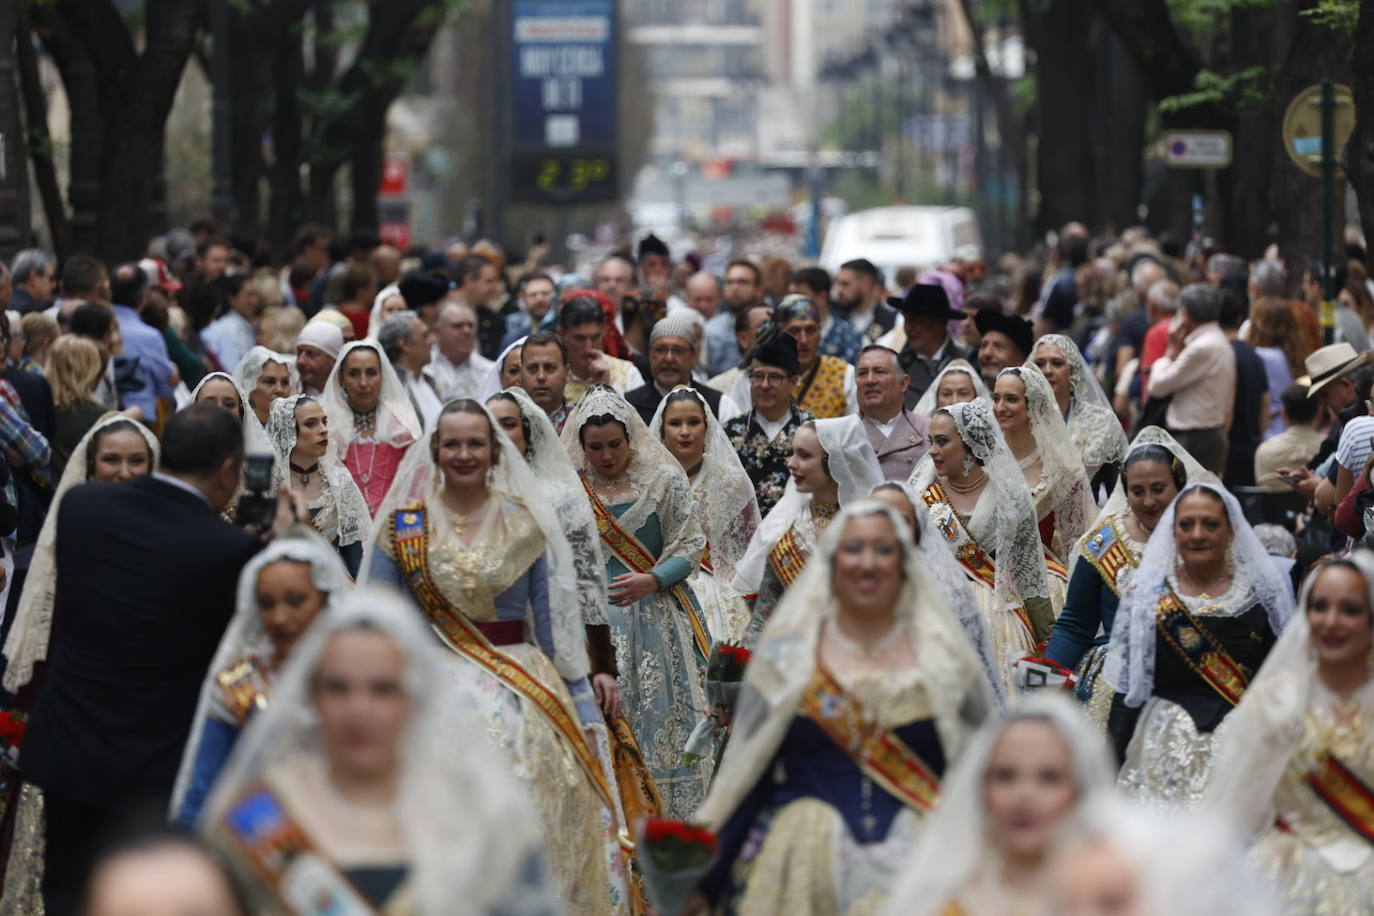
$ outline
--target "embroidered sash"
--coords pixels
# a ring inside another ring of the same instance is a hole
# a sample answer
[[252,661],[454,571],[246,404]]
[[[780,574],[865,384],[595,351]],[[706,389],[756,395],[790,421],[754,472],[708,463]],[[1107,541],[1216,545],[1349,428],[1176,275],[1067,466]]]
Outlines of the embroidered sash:
[[253,712],[266,707],[271,688],[271,683],[264,668],[258,660],[250,656],[242,659],[219,672],[214,678],[221,697],[239,725],[244,726]]
[[[936,528],[951,546],[956,558],[964,568],[969,577],[991,589],[995,588],[996,570],[992,559],[979,545],[959,519],[940,484],[936,481],[927,488],[922,497]],[[1019,605],[1012,609],[1034,639],[1035,628],[1025,607]]]
[[818,665],[802,699],[801,708],[838,747],[847,753],[867,776],[909,807],[924,812],[934,808],[939,796],[940,780],[915,752],[892,731],[866,721],[858,701],[850,696],[824,667]]
[[[602,541],[627,568],[637,573],[650,574],[656,563],[656,558],[634,536],[620,527],[614,515],[597,495],[585,476],[578,475],[591,502],[593,512]],[[689,621],[695,644],[704,661],[710,657],[711,642],[698,609],[680,581],[665,591],[678,605]]]
[[1248,672],[1232,658],[1223,645],[1199,622],[1186,605],[1172,590],[1166,588],[1156,607],[1155,624],[1160,636],[1208,686],[1234,706],[1238,703],[1248,684]]
[[783,536],[770,552],[768,556],[768,562],[784,589],[790,587],[806,566],[809,554],[803,551],[796,538],[793,527],[789,527]]
[[1374,845],[1374,791],[1334,756],[1328,753],[1323,757],[1318,768],[1307,775],[1306,781],[1321,800],[1348,826],[1367,841]]
[[709,541],[705,546],[700,564],[701,569],[710,574],[714,575],[714,568],[711,559],[711,547]]
[[1139,560],[1126,547],[1116,528],[1114,519],[1109,518],[1085,539],[1081,553],[1094,567],[1110,590],[1120,598],[1123,589],[1120,577],[1121,572],[1135,570]]
[[289,912],[309,916],[340,913],[349,914],[378,914],[378,909],[314,845],[307,834],[291,817],[281,799],[267,786],[258,783],[247,791],[224,814],[224,826],[235,848],[246,860],[270,893]]
[[473,661],[526,698],[566,740],[604,802],[613,808],[612,797],[605,773],[576,720],[559,697],[512,658],[494,647],[466,617],[451,606],[429,574],[427,557],[428,537],[425,508],[422,504],[395,511],[393,515],[393,542],[396,560],[417,603],[443,641],[456,652]]
[[1043,553],[1047,574],[1067,581],[1068,577],[1068,570],[1066,565],[1060,561],[1046,548]]

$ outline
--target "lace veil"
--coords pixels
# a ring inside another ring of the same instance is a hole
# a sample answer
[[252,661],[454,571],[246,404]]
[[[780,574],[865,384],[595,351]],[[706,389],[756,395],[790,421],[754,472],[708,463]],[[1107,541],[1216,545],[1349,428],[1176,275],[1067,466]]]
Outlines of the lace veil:
[[[861,419],[854,414],[845,417],[808,421],[815,429],[820,445],[826,456],[830,476],[836,482],[841,506],[866,497],[884,476]],[[756,594],[762,581],[769,554],[797,519],[810,511],[811,495],[798,492],[794,482],[789,478],[782,497],[760,524],[736,568],[734,587],[744,595]]]
[[998,375],[1016,375],[1024,385],[1030,427],[1042,460],[1041,479],[1049,486],[1051,503],[1055,516],[1054,550],[1058,556],[1064,557],[1087,530],[1089,520],[1094,517],[1096,509],[1089,482],[1084,472],[1081,456],[1059,412],[1052,388],[1039,369],[1032,367],[1006,367]]
[[[1201,466],[1193,456],[1168,432],[1157,426],[1149,426],[1142,429],[1132,442],[1122,460],[1122,465],[1138,449],[1151,445],[1158,445],[1167,449],[1183,464],[1186,476],[1186,484],[1202,482],[1220,483],[1215,475]],[[1129,512],[1124,472],[1118,480],[1107,501],[1088,527],[1084,537],[1094,531],[1109,518],[1124,516]],[[1075,556],[1082,550],[1083,538],[1075,548]]]
[[419,438],[422,427],[404,386],[387,356],[374,341],[351,341],[343,347],[324,387],[320,400],[327,415],[331,441],[341,460],[357,435],[354,420],[354,412],[347,401],[340,376],[347,357],[355,350],[367,347],[377,355],[380,365],[380,394],[374,438],[379,442],[402,448]]
[[369,320],[366,338],[369,341],[375,341],[384,319],[382,313],[385,302],[391,297],[402,295],[397,284],[390,284],[382,289],[375,297],[369,315]]
[[[687,391],[697,401],[706,419],[706,437],[703,463],[691,486],[705,531],[716,579],[727,584],[733,580],[737,564],[747,549],[760,520],[754,487],[720,422],[697,389],[679,385],[674,391]],[[650,434],[663,441],[663,413],[668,402],[666,396],[660,403],[650,425]]]
[[[1115,690],[1125,695],[1125,703],[1134,708],[1142,705],[1153,693],[1156,655],[1156,609],[1161,594],[1178,563],[1174,524],[1178,501],[1177,497],[1161,518],[1146,547],[1139,566],[1121,600],[1114,622],[1104,674]],[[1295,607],[1290,584],[1277,570],[1246,519],[1234,495],[1218,485],[1206,482],[1195,485],[1218,495],[1224,503],[1234,535],[1230,554],[1234,576],[1232,590],[1243,587],[1252,590],[1254,598],[1223,609],[1218,614],[1232,615],[1246,612],[1257,603],[1264,606],[1272,632],[1281,634]]]
[[1069,431],[1080,451],[1087,476],[1091,480],[1103,465],[1121,462],[1125,457],[1127,446],[1127,436],[1106,394],[1088,366],[1078,347],[1069,337],[1059,334],[1047,334],[1037,340],[1025,365],[1033,366],[1036,354],[1042,347],[1053,346],[1061,351],[1068,362],[1073,392],[1069,416],[1067,422]]
[[[973,535],[996,559],[995,593],[1000,606],[1007,608],[1019,606],[1027,599],[1050,597],[1043,550],[1033,500],[1021,469],[1008,448],[986,400],[951,405],[940,410],[950,416],[965,447],[981,462],[989,481],[972,514],[968,527]],[[937,477],[932,460],[927,454],[918,463],[908,480],[918,493],[923,493]]]
[[[539,855],[542,840],[528,804],[510,773],[483,748],[482,725],[449,702],[442,667],[446,662],[417,610],[392,590],[360,588],[320,616],[289,659],[269,706],[256,716],[240,739],[207,804],[202,828],[214,841],[230,806],[249,788],[264,782],[290,785],[305,774],[317,775],[319,784],[311,796],[315,804],[347,804],[330,792],[311,685],[332,636],[348,630],[364,629],[385,634],[405,655],[405,686],[411,702],[408,722],[400,738],[401,750],[393,813],[400,827],[419,913],[451,913],[456,900],[472,912],[507,911],[503,904]],[[528,904],[511,908],[516,913],[547,912],[547,908]],[[457,754],[451,741],[462,735],[470,736]],[[341,846],[364,838],[333,836]]]
[[91,443],[102,430],[116,423],[131,423],[147,441],[152,457],[149,473],[157,470],[160,454],[160,443],[148,428],[122,414],[110,413],[99,419],[83,437],[72,452],[57,486],[38,538],[11,628],[2,650],[8,664],[3,679],[4,690],[14,693],[30,681],[35,663],[46,659],[49,646],[57,578],[56,551],[57,527],[61,502],[70,488],[88,481],[87,472]]
[[[489,488],[500,512],[514,511],[515,504],[525,507],[544,537],[555,668],[566,681],[586,677],[589,666],[583,622],[579,614],[578,580],[574,558],[557,512],[524,459],[484,405],[477,404],[496,434],[499,457],[492,469]],[[427,435],[406,453],[377,514],[373,537],[368,539],[359,582],[367,582],[380,539],[391,537],[389,528],[394,511],[423,501],[435,517],[430,527],[435,537],[443,537],[450,528],[439,519],[449,515],[441,500],[443,481],[430,451],[442,413]],[[535,632],[533,622],[527,619],[528,632]]]
[[[324,486],[323,504],[310,522],[325,538],[341,547],[368,539],[371,531],[371,516],[365,501],[353,478],[331,448],[318,462]],[[302,400],[311,399],[303,394],[274,400],[269,418],[267,431],[276,458],[275,473],[277,487],[285,486],[290,490],[297,489],[289,469],[290,457],[298,438],[296,410]]]
[[986,621],[980,612],[972,587],[962,567],[945,545],[920,497],[911,485],[903,481],[885,481],[874,488],[873,493],[885,488],[896,488],[903,493],[913,508],[919,530],[917,550],[918,562],[958,618],[982,665],[997,711],[1004,714],[1009,706]]
[[976,398],[990,398],[990,393],[978,370],[967,360],[961,358],[953,360],[940,370],[931,384],[917,401],[914,412],[922,416],[931,417],[937,408],[939,386],[946,375],[952,372],[961,372],[971,379]]
[[535,478],[555,507],[563,532],[570,545],[577,578],[577,596],[583,622],[588,625],[606,625],[608,601],[605,566],[600,549],[600,535],[585,491],[547,414],[533,402],[523,388],[513,387],[504,391],[516,398],[529,431],[526,459]]
[[651,434],[636,410],[616,391],[601,384],[589,389],[566,422],[562,435],[562,442],[575,470],[583,474],[588,468],[579,433],[589,418],[609,414],[625,426],[632,454],[625,476],[633,486],[635,503],[617,518],[617,524],[630,533],[638,530],[655,513],[659,515],[665,543],[660,556],[682,556],[694,570],[699,563],[706,543],[704,529],[697,518],[688,480],[680,465],[663,444]]
[[[1298,607],[1302,612],[1285,628],[1233,713],[1227,719],[1229,724],[1218,751],[1205,798],[1207,807],[1249,833],[1270,824],[1275,790],[1300,743],[1309,711],[1320,694],[1328,693],[1318,675],[1317,659],[1305,613],[1316,578],[1329,564],[1321,564],[1306,577]],[[1374,604],[1374,553],[1360,548],[1343,558],[1353,564],[1363,578],[1372,608]],[[1351,838],[1349,842],[1363,854],[1369,854],[1369,844]],[[1373,684],[1367,682],[1360,692],[1367,709]]]
[[312,584],[327,597],[321,615],[340,603],[351,590],[351,582],[335,550],[303,523],[275,540],[252,558],[243,568],[238,581],[235,612],[226,629],[202,683],[192,728],[176,778],[169,816],[175,820],[190,785],[197,753],[206,721],[219,696],[217,674],[246,657],[270,658],[275,652],[263,626],[256,599],[257,578],[266,566],[284,559],[310,565]]
[[521,337],[520,339],[503,348],[479,387],[478,399],[484,403],[504,388],[501,375],[501,368],[511,351],[523,345],[526,337]]
[[[1068,746],[1078,792],[1076,807],[1056,834],[1063,839],[1074,835],[1087,807],[1100,798],[1109,797],[1115,780],[1115,769],[1103,732],[1089,723],[1078,704],[1065,697],[1041,692],[1025,696],[1008,717],[986,723],[942,782],[940,806],[924,825],[914,851],[912,864],[889,898],[888,916],[907,916],[914,913],[930,916],[944,912],[944,908],[980,874],[996,875],[1001,855],[991,842],[992,825],[988,821],[984,798],[987,773],[997,741],[1010,725],[1023,721],[1048,722]],[[913,910],[912,903],[919,902],[919,909]]]
[[245,454],[254,454],[271,453],[272,449],[270,441],[249,400],[245,389],[234,376],[224,372],[213,372],[206,375],[193,389],[190,399],[185,406],[195,404],[200,393],[207,384],[214,380],[226,381],[233,386],[239,397],[242,417],[241,426],[243,434]]
[[[849,519],[883,514],[899,532],[907,530],[897,514],[881,503],[861,498],[844,507],[824,532],[817,546],[819,556],[808,563],[793,586],[786,591],[762,633],[747,670],[727,749],[710,791],[692,820],[718,831],[765,773],[795,716],[814,671],[822,626],[834,619],[833,560]],[[967,727],[979,723],[991,710],[983,666],[936,582],[931,579],[914,545],[901,537],[904,582],[894,608],[897,624],[906,630],[920,686],[925,690],[947,757],[957,757],[965,741]]]
[[300,392],[300,379],[294,356],[279,353],[261,345],[256,345],[248,351],[233,372],[234,379],[246,397],[257,385],[264,365],[269,361],[284,365],[288,369],[289,382],[292,392]]

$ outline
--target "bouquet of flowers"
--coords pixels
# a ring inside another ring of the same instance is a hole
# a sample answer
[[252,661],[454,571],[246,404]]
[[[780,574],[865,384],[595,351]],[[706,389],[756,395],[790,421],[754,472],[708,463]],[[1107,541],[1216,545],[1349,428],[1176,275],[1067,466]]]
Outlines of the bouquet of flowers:
[[679,914],[687,905],[693,893],[711,866],[717,850],[717,838],[710,831],[678,820],[664,819],[646,819],[642,824],[638,848],[638,860],[650,898],[659,913]]
[[705,683],[705,689],[709,711],[706,717],[697,724],[690,736],[684,751],[683,766],[693,765],[706,754],[722,726],[719,713],[723,710],[727,715],[733,713],[746,668],[751,658],[751,652],[740,644],[726,642],[715,645],[708,661]]
[[17,766],[19,753],[27,725],[27,718],[24,713],[16,709],[0,710],[0,753],[11,766]]
[[1046,657],[1028,655],[1017,660],[1012,667],[1013,681],[1018,690],[1025,692],[1048,688],[1061,690],[1070,694],[1074,691],[1078,680],[1077,675],[1071,670]]

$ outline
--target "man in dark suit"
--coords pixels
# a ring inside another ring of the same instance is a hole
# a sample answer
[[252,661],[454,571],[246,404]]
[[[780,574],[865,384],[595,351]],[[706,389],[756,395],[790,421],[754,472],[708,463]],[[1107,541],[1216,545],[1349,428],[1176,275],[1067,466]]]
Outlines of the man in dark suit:
[[936,283],[912,285],[905,298],[890,298],[887,303],[903,312],[906,341],[899,355],[899,361],[909,380],[905,399],[907,409],[913,408],[943,368],[955,359],[968,359],[970,354],[948,333],[949,321],[964,319],[964,313],[952,308],[944,288]]
[[[24,776],[44,790],[47,842],[44,894],[47,914],[64,916],[75,907],[94,839],[130,806],[167,805],[193,717],[201,682],[234,608],[237,580],[242,567],[260,547],[259,539],[219,518],[238,486],[244,446],[239,424],[224,410],[205,403],[175,414],[164,431],[160,472],[125,483],[89,483],[69,490],[59,509],[56,549],[57,571],[53,629],[47,675],[33,707],[23,751]],[[278,530],[289,523],[289,502],[279,502]]]
[[[626,393],[625,398],[639,413],[647,425],[651,423],[661,400],[675,387],[681,385],[690,386],[699,392],[717,418],[724,422],[740,412],[738,407],[726,396],[708,386],[695,384],[691,376],[698,356],[697,326],[689,317],[671,314],[655,323],[649,337],[650,380],[645,384]],[[722,400],[728,409],[725,417],[721,416]]]

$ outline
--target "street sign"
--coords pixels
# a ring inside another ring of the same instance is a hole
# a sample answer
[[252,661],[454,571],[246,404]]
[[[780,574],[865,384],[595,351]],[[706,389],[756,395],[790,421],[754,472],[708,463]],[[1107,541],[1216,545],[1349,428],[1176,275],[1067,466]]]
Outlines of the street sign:
[[[1287,107],[1282,124],[1282,136],[1285,149],[1295,164],[1312,177],[1320,177],[1322,153],[1321,102],[1321,85],[1316,84],[1300,92]],[[1341,154],[1354,128],[1355,114],[1352,93],[1349,86],[1334,83],[1333,156],[1339,169]]]
[[1232,138],[1230,132],[1219,130],[1172,131],[1165,135],[1165,162],[1171,168],[1220,169],[1230,167],[1232,160]]
[[613,199],[617,196],[617,25],[615,0],[512,0],[511,88],[512,98],[510,193],[516,199],[569,203]]

